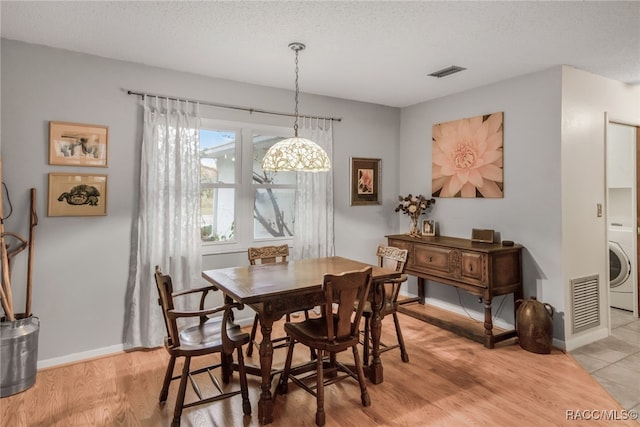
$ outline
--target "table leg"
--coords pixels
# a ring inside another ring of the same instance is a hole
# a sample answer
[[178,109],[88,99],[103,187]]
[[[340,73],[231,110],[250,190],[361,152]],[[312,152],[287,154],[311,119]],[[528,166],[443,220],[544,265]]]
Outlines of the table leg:
[[259,350],[260,358],[261,380],[261,393],[258,405],[259,412],[258,414],[259,422],[261,425],[273,422],[273,399],[271,391],[271,371],[273,359],[273,347],[271,339],[273,320],[265,318],[261,315],[260,320],[262,339]]
[[484,315],[485,340],[484,344],[486,348],[494,348],[495,343],[494,338],[492,331],[493,326],[492,321],[492,314],[491,307],[492,301],[490,297],[485,296],[484,301]]
[[422,305],[426,304],[425,303],[426,298],[425,291],[425,279],[421,277],[417,277],[418,294],[419,302]]
[[383,382],[383,368],[380,357],[380,343],[382,319],[381,316],[380,311],[383,305],[383,299],[384,295],[383,290],[383,283],[373,283],[372,288],[373,296],[371,301],[372,311],[371,324],[372,354],[372,361],[369,372],[369,378],[373,384],[378,384]]

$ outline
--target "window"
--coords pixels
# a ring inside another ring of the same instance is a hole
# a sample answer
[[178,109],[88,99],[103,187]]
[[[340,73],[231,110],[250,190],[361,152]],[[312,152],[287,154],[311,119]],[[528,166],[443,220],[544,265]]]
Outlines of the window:
[[201,170],[201,236],[203,244],[207,246],[206,252],[220,252],[242,250],[256,243],[263,244],[270,240],[291,241],[293,236],[295,185],[296,177],[295,172],[267,172],[262,170],[261,165],[263,156],[272,145],[290,136],[290,129],[204,120],[200,136]]

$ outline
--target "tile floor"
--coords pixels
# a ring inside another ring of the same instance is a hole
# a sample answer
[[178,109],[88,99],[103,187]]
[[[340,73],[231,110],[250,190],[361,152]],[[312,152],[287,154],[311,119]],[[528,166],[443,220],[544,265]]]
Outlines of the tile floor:
[[608,337],[576,349],[569,353],[622,405],[623,409],[640,411],[640,319],[633,317],[632,312],[611,308],[611,315],[612,335]]

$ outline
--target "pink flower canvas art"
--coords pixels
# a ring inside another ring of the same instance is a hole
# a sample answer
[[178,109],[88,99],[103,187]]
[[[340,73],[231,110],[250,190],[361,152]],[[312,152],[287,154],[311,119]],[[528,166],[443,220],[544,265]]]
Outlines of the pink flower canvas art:
[[457,120],[433,125],[432,132],[432,196],[436,197],[487,198],[503,198],[503,112],[498,112],[493,114]]

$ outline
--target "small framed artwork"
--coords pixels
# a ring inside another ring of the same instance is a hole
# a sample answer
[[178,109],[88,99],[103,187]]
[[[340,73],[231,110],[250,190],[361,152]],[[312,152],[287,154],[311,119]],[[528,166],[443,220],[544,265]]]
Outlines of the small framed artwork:
[[99,167],[107,167],[108,163],[108,130],[107,126],[74,123],[58,122],[51,121],[49,124],[49,165],[65,165]]
[[102,175],[63,173],[49,173],[48,206],[48,216],[106,216],[107,194],[107,175]]
[[423,220],[421,234],[424,236],[435,236],[435,221],[433,220]]
[[380,185],[381,163],[381,159],[369,158],[357,158],[353,157],[351,160],[351,206],[381,204]]

